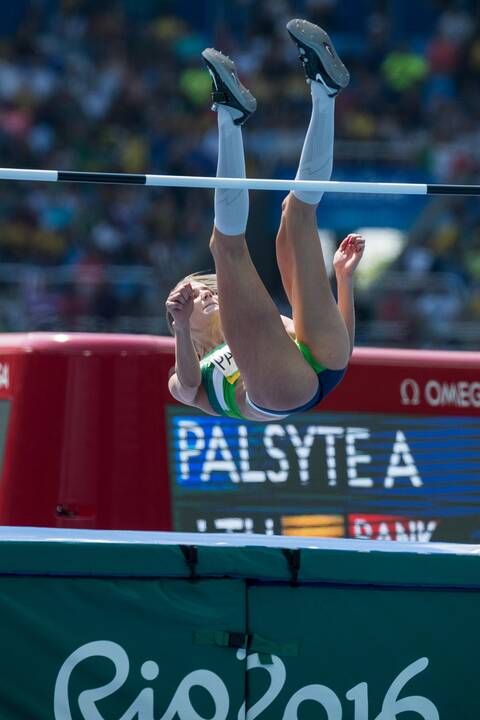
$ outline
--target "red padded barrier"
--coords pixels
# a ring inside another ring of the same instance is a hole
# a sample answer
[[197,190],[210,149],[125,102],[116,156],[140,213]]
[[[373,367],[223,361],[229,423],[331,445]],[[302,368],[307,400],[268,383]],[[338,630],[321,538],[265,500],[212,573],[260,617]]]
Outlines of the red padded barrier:
[[[117,529],[172,529],[172,520],[166,436],[166,405],[176,405],[167,388],[168,373],[174,362],[174,344],[171,338],[125,335],[32,333],[0,335],[0,447],[2,466],[0,489],[0,524]],[[344,380],[320,407],[324,412],[394,413],[405,415],[480,416],[480,353],[356,349]]]

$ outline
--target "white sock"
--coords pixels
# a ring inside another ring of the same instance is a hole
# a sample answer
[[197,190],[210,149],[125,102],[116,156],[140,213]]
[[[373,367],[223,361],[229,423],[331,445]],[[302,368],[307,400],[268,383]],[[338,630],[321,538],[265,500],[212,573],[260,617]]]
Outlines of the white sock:
[[[246,174],[244,151],[241,127],[234,124],[233,115],[236,111],[222,105],[216,105],[219,135],[218,152],[217,177],[232,177],[244,178]],[[215,212],[215,227],[222,233],[226,235],[237,235],[244,234],[247,226],[249,207],[248,189],[216,189],[214,202]]]
[[[330,180],[333,164],[334,122],[334,111],[335,103],[334,98],[328,96],[327,91],[321,83],[312,80],[310,84],[312,99],[312,115],[305,139],[295,180]],[[323,192],[307,192],[294,190],[294,195],[303,202],[311,204],[316,204],[320,202]]]

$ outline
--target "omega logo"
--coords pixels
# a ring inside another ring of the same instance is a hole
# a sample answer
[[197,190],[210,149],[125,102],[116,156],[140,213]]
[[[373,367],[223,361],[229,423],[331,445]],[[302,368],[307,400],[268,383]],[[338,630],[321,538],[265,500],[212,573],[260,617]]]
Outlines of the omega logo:
[[402,405],[419,405],[420,401],[420,389],[418,383],[414,379],[408,378],[403,380],[400,386],[400,390],[401,400]]
[[469,382],[465,380],[456,381],[439,381],[435,379],[429,379],[425,384],[421,390],[418,382],[411,378],[405,378],[400,385],[400,390],[401,404],[405,406],[418,406],[422,400],[427,403],[430,407],[449,407],[472,408],[480,408],[480,381]]

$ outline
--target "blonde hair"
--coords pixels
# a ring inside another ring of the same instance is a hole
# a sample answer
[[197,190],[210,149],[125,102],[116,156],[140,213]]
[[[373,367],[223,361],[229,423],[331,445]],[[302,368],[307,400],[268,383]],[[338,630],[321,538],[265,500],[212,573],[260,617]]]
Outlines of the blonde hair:
[[[201,271],[199,272],[193,273],[183,278],[173,287],[171,293],[185,283],[194,281],[202,284],[209,288],[213,294],[218,295],[217,277],[215,273],[206,273]],[[166,314],[166,320],[169,331],[174,336],[173,319],[171,314],[167,311]],[[199,348],[195,342],[193,341],[198,353],[202,355],[203,348]]]

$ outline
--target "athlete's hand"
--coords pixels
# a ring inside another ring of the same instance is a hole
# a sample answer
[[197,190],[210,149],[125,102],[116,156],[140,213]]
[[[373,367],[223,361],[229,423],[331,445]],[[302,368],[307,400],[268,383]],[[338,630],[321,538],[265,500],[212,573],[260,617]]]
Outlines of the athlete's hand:
[[174,322],[176,328],[184,328],[188,326],[194,307],[194,300],[193,289],[190,283],[185,283],[170,293],[166,301],[166,310],[172,315]]
[[361,235],[351,233],[341,243],[334,256],[333,265],[337,276],[348,277],[352,276],[360,261],[363,255],[365,246],[365,240]]

